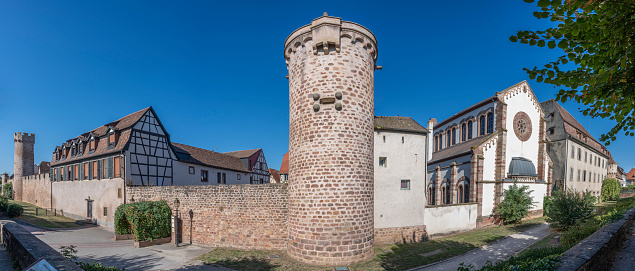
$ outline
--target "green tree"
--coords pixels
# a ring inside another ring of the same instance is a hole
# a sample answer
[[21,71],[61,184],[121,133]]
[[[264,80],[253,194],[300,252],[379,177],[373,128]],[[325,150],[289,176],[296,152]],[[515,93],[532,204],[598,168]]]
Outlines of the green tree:
[[615,179],[610,179],[608,178],[603,180],[602,184],[601,193],[601,200],[604,201],[615,201],[619,199],[620,193],[621,191],[619,182]]
[[579,193],[569,190],[560,190],[553,193],[552,197],[546,197],[544,203],[544,215],[546,216],[546,220],[553,228],[567,229],[587,220],[592,217],[594,207],[595,197],[591,196],[590,192]]
[[[539,0],[537,4],[539,9],[532,14],[539,19],[548,19],[555,23],[555,27],[539,31],[523,30],[510,37],[510,41],[563,51],[563,55],[548,63],[542,68],[524,69],[531,79],[562,87],[556,96],[562,103],[573,100],[586,106],[582,113],[594,117],[609,118],[616,121],[616,125],[609,131],[601,136],[600,140],[609,145],[622,130],[626,136],[633,136],[635,127],[635,71],[633,63],[635,52],[633,45],[635,41],[635,0]],[[529,4],[536,0],[523,0]]]
[[6,197],[10,199],[14,198],[13,197],[13,187],[12,183],[8,183],[2,186],[2,196]]
[[495,210],[497,214],[505,224],[514,223],[520,223],[523,218],[527,216],[529,210],[534,204],[530,195],[534,191],[530,190],[528,185],[519,186],[515,183],[503,192],[504,199],[498,205]]

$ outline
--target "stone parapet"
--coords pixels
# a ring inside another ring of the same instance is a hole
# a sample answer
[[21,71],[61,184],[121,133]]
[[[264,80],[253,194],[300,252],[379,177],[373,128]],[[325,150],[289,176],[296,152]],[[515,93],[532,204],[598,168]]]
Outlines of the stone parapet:
[[1,242],[18,263],[21,269],[25,268],[40,259],[43,258],[58,271],[82,271],[82,269],[72,262],[63,256],[58,252],[13,221],[4,220],[0,222],[0,226],[2,242]]
[[557,271],[561,271],[578,270],[582,271],[589,270],[604,270],[610,265],[613,260],[613,256],[620,248],[621,242],[628,233],[628,229],[632,224],[635,219],[635,209],[628,210],[622,219],[616,222],[608,224],[585,239],[578,244],[567,251],[559,264]]

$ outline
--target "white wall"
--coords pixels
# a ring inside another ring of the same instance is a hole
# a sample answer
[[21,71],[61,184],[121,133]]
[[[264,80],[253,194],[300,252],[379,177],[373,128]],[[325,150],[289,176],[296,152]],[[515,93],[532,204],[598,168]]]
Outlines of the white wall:
[[[425,205],[426,155],[426,136],[422,134],[388,131],[375,131],[374,138],[374,194],[375,198],[374,202],[375,228],[401,227],[423,225]],[[401,180],[410,180],[410,190],[401,190]],[[379,167],[379,157],[387,157],[386,167]]]
[[496,152],[498,140],[498,136],[495,136],[489,140],[483,147],[483,158],[484,156],[483,163],[483,180],[488,181],[495,181],[496,157]]
[[425,210],[425,223],[427,232],[429,235],[449,233],[457,231],[464,231],[474,229],[476,228],[477,210],[477,203],[467,204],[449,206],[435,207],[427,207]]
[[483,200],[482,207],[482,216],[489,216],[493,214],[494,202],[495,188],[495,184],[493,183],[483,183],[483,193],[482,202]]
[[[504,102],[507,103],[507,116],[506,120],[507,138],[506,146],[507,146],[505,159],[506,167],[506,173],[508,173],[510,163],[513,157],[523,157],[532,161],[537,170],[539,166],[538,161],[540,120],[542,113],[540,104],[532,99],[533,95],[528,86],[526,93],[522,89],[525,84],[521,84],[513,90],[510,90],[510,95],[505,97]],[[522,111],[527,114],[531,121],[531,137],[526,141],[521,141],[516,135],[514,131],[514,118],[517,113]]]
[[[530,210],[539,210],[543,209],[544,198],[546,195],[546,191],[547,185],[544,183],[520,183],[520,182],[516,184],[519,186],[525,186],[523,185],[529,186],[529,190],[533,190],[534,191],[530,193],[533,198],[534,204]],[[513,183],[504,183],[503,186],[503,190],[507,190],[509,187],[513,185]],[[501,198],[502,201],[505,198]]]
[[[445,133],[447,128],[452,126],[457,125],[456,139],[456,143],[459,144],[461,139],[460,126],[461,121],[465,120],[469,118],[473,117],[472,138],[478,137],[479,129],[478,116],[481,112],[492,109],[495,112],[495,103],[491,102],[476,108],[453,120],[440,126],[434,126],[434,132],[435,134],[440,131],[442,131]],[[446,136],[442,136],[442,143],[443,149],[447,148]],[[494,126],[495,128],[496,118],[494,117]],[[466,135],[466,139],[470,140],[472,139],[467,139],[470,137]],[[468,134],[470,132],[468,129]],[[433,145],[430,146],[433,148]],[[431,135],[432,137],[435,135]]]
[[[182,186],[187,185],[214,185],[218,184],[217,179],[217,174],[218,172],[226,174],[226,184],[249,184],[250,182],[249,178],[250,174],[248,173],[234,171],[203,166],[195,164],[191,164],[178,161],[174,161],[173,165],[174,173],[174,185]],[[201,182],[201,170],[208,170],[208,182]],[[189,168],[190,166],[194,167],[194,174],[189,174]]]
[[[579,144],[572,140],[567,140],[568,148],[569,151],[566,156],[567,162],[566,177],[565,177],[567,189],[570,189],[582,192],[587,190],[593,192],[595,196],[599,195],[601,191],[602,180],[602,176],[607,176],[608,172],[608,162],[606,158],[600,155],[593,149],[582,144]],[[599,166],[596,166],[595,161],[591,164],[588,156],[592,154],[593,157],[600,157],[601,161]],[[573,180],[570,179],[570,171],[573,167],[574,173]],[[581,159],[578,161],[578,149],[581,149]],[[586,182],[582,176],[582,175],[585,170],[587,173]],[[571,151],[572,147],[575,151],[574,158],[571,158]],[[581,170],[580,179],[578,182],[578,170]],[[596,176],[601,176],[593,179],[593,173]],[[585,152],[587,156],[587,162],[585,162]],[[589,171],[591,174],[591,180],[589,180]],[[604,167],[602,166],[602,162],[604,163]]]

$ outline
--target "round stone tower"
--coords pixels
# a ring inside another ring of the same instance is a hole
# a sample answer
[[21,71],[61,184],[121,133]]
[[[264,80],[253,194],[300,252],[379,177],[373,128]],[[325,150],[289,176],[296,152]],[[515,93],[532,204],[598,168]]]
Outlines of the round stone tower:
[[26,133],[18,132],[14,134],[15,151],[14,158],[14,169],[13,188],[15,192],[14,197],[17,201],[21,199],[21,179],[25,176],[29,176],[34,174],[34,151],[35,135]]
[[289,142],[289,236],[288,253],[291,257],[304,262],[323,265],[347,265],[373,257],[374,224],[373,175],[374,71],[376,67],[377,45],[375,36],[366,28],[358,24],[325,15],[296,30],[285,41],[284,54],[288,68],[290,113]]

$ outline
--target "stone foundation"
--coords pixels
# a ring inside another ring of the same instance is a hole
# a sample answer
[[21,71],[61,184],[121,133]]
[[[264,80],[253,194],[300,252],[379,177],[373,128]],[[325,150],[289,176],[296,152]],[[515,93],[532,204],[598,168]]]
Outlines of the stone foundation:
[[374,230],[375,244],[379,245],[388,244],[412,243],[425,241],[429,239],[428,238],[425,225],[418,226],[403,227],[383,228],[375,228]]

